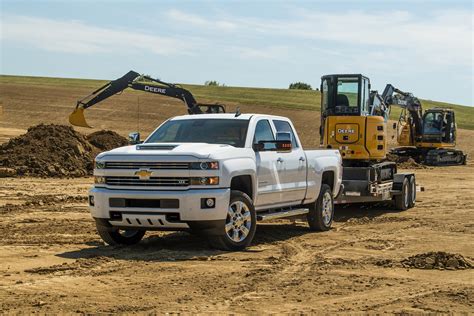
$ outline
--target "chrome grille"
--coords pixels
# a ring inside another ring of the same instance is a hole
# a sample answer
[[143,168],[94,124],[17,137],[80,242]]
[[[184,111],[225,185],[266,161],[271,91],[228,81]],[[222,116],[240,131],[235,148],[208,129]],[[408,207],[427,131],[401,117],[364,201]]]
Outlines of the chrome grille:
[[189,169],[190,165],[188,162],[105,162],[105,169],[156,169],[177,170],[185,170]]
[[155,186],[178,187],[189,186],[189,178],[185,177],[151,177],[145,180],[142,180],[138,177],[106,177],[105,181],[107,185],[114,186]]

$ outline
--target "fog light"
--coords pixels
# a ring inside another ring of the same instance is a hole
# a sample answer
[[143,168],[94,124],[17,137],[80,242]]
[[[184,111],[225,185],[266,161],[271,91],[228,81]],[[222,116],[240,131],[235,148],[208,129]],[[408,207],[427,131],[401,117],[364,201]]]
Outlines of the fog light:
[[206,200],[206,206],[211,207],[213,207],[215,203],[214,199],[209,198],[207,199]]
[[92,196],[89,196],[89,205],[91,206],[95,206],[95,203],[94,196],[90,195]]
[[215,198],[201,198],[201,207],[202,209],[213,208],[215,207]]

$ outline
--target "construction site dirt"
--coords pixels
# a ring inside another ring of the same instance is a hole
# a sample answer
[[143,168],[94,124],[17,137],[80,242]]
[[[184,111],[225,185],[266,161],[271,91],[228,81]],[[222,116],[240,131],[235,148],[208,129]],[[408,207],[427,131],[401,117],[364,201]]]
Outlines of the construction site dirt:
[[[178,233],[150,232],[138,245],[127,247],[112,247],[104,245],[96,231],[87,207],[87,191],[94,181],[85,167],[83,174],[54,177],[48,174],[21,175],[0,178],[0,312],[5,313],[154,313],[177,312],[200,313],[273,313],[350,312],[435,313],[471,313],[474,307],[473,247],[474,219],[474,164],[469,160],[466,166],[412,168],[425,191],[418,194],[416,207],[404,212],[398,212],[388,205],[337,207],[332,230],[321,233],[310,232],[304,220],[281,220],[259,225],[253,245],[243,252],[224,252],[211,249],[203,238],[183,232]],[[4,143],[27,132],[28,128],[41,123],[65,124],[75,97],[86,92],[87,88],[32,86],[28,98],[21,95],[20,86],[4,85],[2,91],[4,117],[0,122],[0,142]],[[88,113],[93,130],[78,128],[67,132],[70,138],[79,137],[83,147],[98,146],[105,141],[94,142],[84,136],[100,130],[112,130],[123,136],[136,129],[136,94],[124,92],[121,97],[108,101],[99,109]],[[288,116],[293,120],[306,147],[316,147],[319,143],[319,115],[312,111],[239,105],[242,112],[257,112]],[[186,113],[182,103],[154,96],[144,96],[141,100],[141,133],[145,136],[167,117]],[[460,129],[458,133],[458,146],[472,158],[474,152],[474,131]],[[50,106],[41,108],[34,100],[46,100]]]

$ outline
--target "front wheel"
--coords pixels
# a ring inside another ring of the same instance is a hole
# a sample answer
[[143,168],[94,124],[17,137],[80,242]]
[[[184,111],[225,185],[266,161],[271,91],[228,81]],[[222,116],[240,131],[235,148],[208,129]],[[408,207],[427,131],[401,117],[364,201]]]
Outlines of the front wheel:
[[330,186],[326,184],[322,184],[320,193],[318,198],[315,203],[311,204],[307,217],[307,221],[309,226],[311,230],[316,231],[326,231],[330,229],[332,224],[334,212],[334,203],[332,193]]
[[[409,180],[405,177],[402,184],[402,187],[401,194],[395,196],[394,199],[395,208],[400,211],[404,211],[408,209],[410,206],[410,198],[411,200],[410,193]],[[415,189],[416,191],[416,187],[415,185]]]
[[222,229],[220,235],[209,236],[208,239],[211,246],[218,249],[230,251],[236,251],[245,249],[252,242],[256,229],[256,215],[252,200],[248,195],[240,191],[231,191],[231,195],[225,225]]
[[144,235],[145,235],[146,231],[142,230],[110,230],[110,228],[99,225],[96,225],[98,234],[106,244],[113,246],[118,245],[132,245],[140,242]]

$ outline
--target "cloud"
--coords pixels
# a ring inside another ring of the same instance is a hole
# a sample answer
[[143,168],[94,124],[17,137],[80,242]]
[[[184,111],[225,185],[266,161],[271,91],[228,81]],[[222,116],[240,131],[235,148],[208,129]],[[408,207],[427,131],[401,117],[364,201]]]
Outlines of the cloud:
[[[289,18],[276,20],[272,19],[252,18],[226,16],[226,19],[219,18],[215,19],[187,13],[177,10],[168,11],[168,16],[177,21],[186,22],[196,28],[213,28],[222,31],[236,31],[243,36],[263,37],[263,42],[269,41],[266,37],[277,38],[282,41],[304,40],[306,46],[334,46],[340,51],[334,53],[351,53],[373,51],[380,53],[397,50],[400,56],[422,59],[426,63],[445,66],[456,65],[472,66],[472,45],[473,41],[472,24],[474,16],[472,12],[453,10],[426,12],[422,15],[406,11],[379,12],[370,10],[360,11],[329,12],[301,10]],[[229,27],[217,27],[225,24]]]
[[145,33],[119,30],[87,25],[79,21],[65,21],[41,18],[21,16],[4,16],[2,18],[2,26],[1,37],[2,41],[11,41],[22,42],[44,50],[71,53],[89,53],[87,54],[100,53],[142,51],[159,55],[185,54],[190,54],[193,47],[199,45],[199,41],[190,39],[182,40],[175,38],[151,35]]
[[214,30],[224,30],[228,31],[237,29],[237,25],[233,22],[226,20],[219,19],[215,20],[206,19],[198,15],[188,13],[175,9],[167,11],[166,15],[171,19],[177,22],[195,26],[202,27]]

